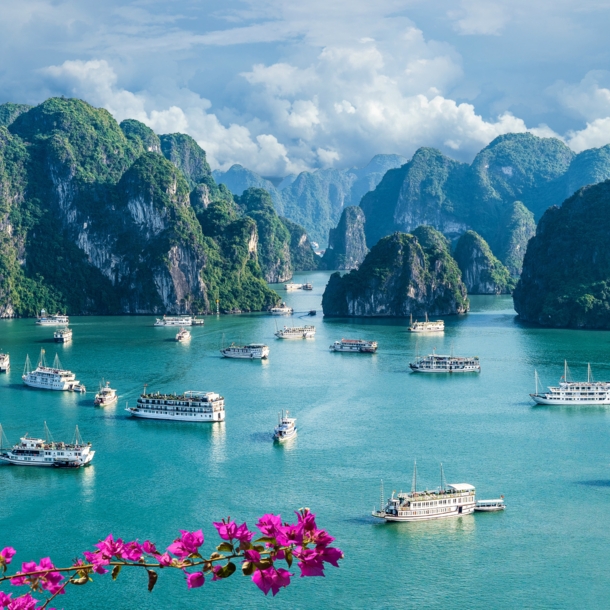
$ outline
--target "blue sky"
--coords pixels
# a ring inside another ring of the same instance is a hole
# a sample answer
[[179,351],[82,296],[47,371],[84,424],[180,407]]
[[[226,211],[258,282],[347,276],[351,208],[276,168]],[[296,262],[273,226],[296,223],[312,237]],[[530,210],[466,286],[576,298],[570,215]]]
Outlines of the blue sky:
[[610,20],[609,2],[564,0],[549,2],[517,0],[332,0],[272,0],[219,2],[186,0],[91,1],[87,0],[2,0],[0,7],[0,101],[36,103],[52,95],[77,96],[111,111],[118,120],[136,117],[160,133],[179,131],[189,133],[204,147],[214,168],[240,163],[265,175],[280,175],[317,167],[362,165],[376,153],[396,153],[409,156],[420,146],[435,146],[456,159],[466,160],[501,133],[530,130],[538,135],[560,137],[576,151],[610,143],[610,46],[607,42]]

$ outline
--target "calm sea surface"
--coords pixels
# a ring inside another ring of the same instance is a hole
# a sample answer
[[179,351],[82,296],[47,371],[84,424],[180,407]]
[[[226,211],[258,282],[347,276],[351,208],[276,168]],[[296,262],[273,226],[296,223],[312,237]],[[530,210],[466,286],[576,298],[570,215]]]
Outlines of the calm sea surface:
[[[153,328],[154,317],[73,317],[74,342],[62,347],[52,343],[53,329],[36,327],[33,320],[0,320],[0,350],[11,352],[11,373],[0,376],[0,421],[11,444],[24,434],[42,435],[45,420],[56,440],[71,440],[76,423],[97,452],[92,467],[76,471],[0,466],[0,544],[18,548],[17,561],[32,560],[48,554],[60,565],[110,532],[124,538],[151,538],[166,546],[181,528],[205,530],[208,553],[218,541],[210,522],[228,515],[251,526],[257,516],[270,510],[289,518],[293,509],[310,506],[346,554],[340,569],[328,568],[326,579],[298,579],[275,598],[266,598],[242,575],[189,592],[180,573],[163,572],[152,595],[147,592],[145,574],[123,572],[115,584],[106,576],[85,587],[74,588],[58,605],[68,608],[271,608],[595,608],[607,606],[610,595],[610,444],[610,409],[533,407],[528,395],[534,388],[534,367],[545,385],[558,382],[565,357],[575,379],[584,378],[588,361],[597,379],[610,379],[610,333],[537,329],[517,323],[510,297],[472,297],[469,315],[446,318],[445,336],[419,337],[407,333],[407,321],[322,319],[321,296],[329,274],[309,273],[314,292],[281,293],[297,313],[317,309],[318,317],[292,320],[317,325],[315,340],[281,341],[274,338],[275,325],[289,320],[258,314],[206,318],[205,328],[193,327],[190,346],[174,342],[175,329]],[[506,513],[472,515],[450,520],[412,524],[385,524],[368,516],[379,503],[380,478],[387,493],[410,489],[414,458],[422,487],[435,488],[439,483],[439,462],[443,463],[448,482],[474,483],[479,498],[506,497]],[[127,401],[133,405],[145,382],[152,391],[215,390],[226,397],[225,424],[196,424],[131,420],[124,408]],[[57,350],[64,367],[73,370],[89,391],[84,395],[28,389],[20,381],[26,354],[35,362],[42,347],[51,361]],[[480,355],[483,373],[460,376],[419,376],[408,373],[408,362],[418,353],[451,350],[459,355]],[[221,359],[218,348],[229,342],[266,342],[272,350],[267,363]],[[298,418],[299,436],[287,446],[273,446],[271,434],[279,409],[288,409]],[[329,353],[330,342],[344,337],[378,340],[377,355]],[[93,407],[93,396],[102,377],[120,392],[119,405],[103,409]]]

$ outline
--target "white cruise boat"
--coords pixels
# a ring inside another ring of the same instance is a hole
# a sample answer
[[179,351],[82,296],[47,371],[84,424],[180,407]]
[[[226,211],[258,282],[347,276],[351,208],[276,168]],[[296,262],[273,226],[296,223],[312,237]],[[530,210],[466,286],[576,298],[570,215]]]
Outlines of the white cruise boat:
[[200,318],[194,317],[192,319],[192,325],[195,326],[203,326],[205,325],[205,321],[204,318]]
[[290,283],[286,283],[284,286],[286,291],[295,291],[301,289],[302,289],[303,285],[291,282]]
[[408,364],[413,372],[422,373],[456,373],[479,372],[481,371],[479,359],[477,356],[471,357],[461,357],[452,355],[439,355],[434,352],[430,355],[416,358],[415,362]]
[[237,346],[233,343],[229,346],[220,350],[220,351],[223,356],[227,358],[244,359],[267,359],[269,354],[269,346],[262,344],[250,344],[242,346]]
[[94,399],[94,405],[102,407],[108,406],[116,402],[118,397],[115,389],[111,389],[109,380],[105,384],[101,383],[100,388]]
[[169,326],[176,326],[180,327],[185,326],[190,326],[193,324],[193,320],[192,316],[187,315],[177,316],[168,316],[164,315],[161,319],[157,318],[154,327]]
[[191,340],[191,335],[190,331],[185,328],[183,328],[177,333],[175,338],[177,342],[187,342]]
[[289,411],[278,413],[278,424],[274,429],[273,439],[277,442],[282,442],[294,437],[297,433],[296,422],[296,418],[289,418]]
[[81,437],[77,425],[72,443],[54,442],[51,437],[45,422],[46,439],[30,438],[27,434],[20,439],[20,443],[15,445],[11,448],[2,448],[2,441],[3,433],[0,425],[0,460],[13,465],[67,468],[78,468],[90,464],[95,454],[91,447],[91,443],[84,443]]
[[313,286],[311,283],[307,282],[303,284],[302,285],[302,290],[307,291],[311,291],[313,290]]
[[10,357],[8,353],[0,353],[0,372],[7,372],[10,368]]
[[24,384],[34,388],[50,390],[67,391],[73,391],[86,392],[85,386],[75,379],[75,374],[68,370],[62,369],[57,354],[51,368],[47,366],[45,360],[45,352],[43,348],[41,352],[39,361],[35,369],[31,370],[29,356],[26,356],[26,361],[22,378]]
[[331,345],[329,349],[336,352],[361,353],[374,353],[377,351],[378,345],[376,341],[367,341],[359,339],[341,339],[340,341],[336,341]]
[[574,382],[569,379],[569,370],[567,365],[567,361],[564,361],[564,374],[561,378],[558,386],[552,387],[548,387],[548,392],[544,393],[539,393],[538,388],[539,381],[537,372],[535,370],[535,378],[536,390],[534,394],[530,394],[531,398],[539,405],[603,405],[610,404],[610,382],[597,382],[593,380],[590,365],[588,365],[588,377],[586,382]]
[[308,339],[314,337],[316,331],[315,326],[309,325],[298,327],[290,327],[284,326],[284,328],[278,330],[275,334],[276,337],[280,339]]
[[444,485],[443,481],[442,468],[441,466],[441,487],[434,491],[417,491],[417,476],[415,467],[413,479],[412,491],[408,493],[404,492],[394,493],[385,501],[383,495],[383,485],[381,494],[382,508],[372,511],[372,516],[392,522],[411,522],[456,517],[473,513],[475,509],[475,487],[466,483]]
[[444,320],[429,321],[426,313],[424,322],[413,321],[411,315],[411,323],[409,327],[409,332],[423,333],[444,332]]
[[42,309],[39,316],[36,321],[36,325],[65,325],[69,324],[69,317],[66,315],[62,315],[58,313],[54,315],[48,316],[46,310]]
[[201,423],[212,422],[220,422],[225,420],[224,398],[213,392],[186,391],[183,395],[154,393],[143,393],[138,399],[135,407],[127,407],[126,411],[138,418],[162,420],[181,421]]
[[68,328],[65,328],[54,331],[54,342],[66,343],[72,340],[73,331]]
[[480,500],[476,502],[475,508],[475,512],[497,512],[505,510],[506,506],[504,502],[503,496],[498,499]]
[[291,315],[293,312],[293,308],[287,306],[285,302],[283,302],[278,306],[274,307],[270,309],[270,313],[273,315]]

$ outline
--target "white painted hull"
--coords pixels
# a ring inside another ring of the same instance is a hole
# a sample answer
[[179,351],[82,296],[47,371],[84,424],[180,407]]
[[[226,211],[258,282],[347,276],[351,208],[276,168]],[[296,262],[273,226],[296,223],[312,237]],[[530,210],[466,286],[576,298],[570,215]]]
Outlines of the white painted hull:
[[[0,457],[0,461],[13,465],[20,466],[52,467],[55,467],[54,462],[47,462],[42,459],[34,459],[30,457],[30,460],[25,458],[30,456],[14,457],[2,455]],[[95,454],[95,451],[90,451],[84,459],[78,461],[80,468],[90,464]],[[66,462],[75,462],[78,460],[66,459]],[[61,458],[57,457],[56,460],[61,461]]]
[[109,406],[116,403],[119,397],[115,396],[113,398],[101,400],[97,398],[93,401],[96,406],[103,407]]
[[506,507],[504,506],[502,507],[475,507],[475,512],[499,512],[504,511]]
[[449,374],[458,373],[480,373],[480,368],[466,368],[444,369],[427,369],[410,367],[414,373],[451,373]]
[[530,394],[531,397],[537,404],[542,405],[569,406],[582,406],[605,405],[610,405],[610,396],[599,400],[590,399],[582,400],[569,400],[558,398],[546,398],[545,396],[541,395]]
[[132,416],[137,418],[158,420],[173,421],[179,421],[195,423],[211,423],[220,422],[225,420],[225,412],[221,411],[212,413],[207,413],[177,414],[149,412],[133,409],[135,408],[127,408],[126,410],[131,413]]
[[331,351],[342,353],[367,353],[371,354],[376,352],[376,348],[371,348],[349,347],[337,347],[331,344],[330,348],[330,352]]
[[271,311],[271,314],[280,316],[283,315],[290,315],[294,312],[291,310],[287,310],[289,311]]
[[415,333],[424,333],[428,334],[433,333],[443,333],[445,329],[437,329],[423,330],[413,329],[409,328],[409,331]]
[[28,386],[34,388],[39,389],[59,391],[71,391],[74,384],[66,382],[62,383],[44,384],[29,380],[23,379],[23,383]]
[[274,441],[280,443],[284,442],[293,438],[297,435],[297,428],[295,427],[294,431],[288,435],[284,436],[279,436],[275,434],[274,435]]
[[220,350],[223,357],[235,359],[245,359],[249,360],[256,359],[265,359],[268,357],[268,353],[258,352],[252,352],[249,354],[241,353],[229,352],[225,350]]
[[296,339],[300,340],[305,339],[310,339],[315,337],[315,333],[305,333],[307,334],[289,335],[284,335],[276,334],[277,339],[288,339],[286,340]]
[[382,513],[378,511],[373,511],[372,516],[383,519],[389,522],[412,522],[451,518],[459,517],[463,515],[472,514],[475,508],[475,504],[461,505],[461,513],[459,510],[460,507],[451,507],[443,509],[423,509],[415,511],[410,511],[417,514],[405,515],[397,515]]

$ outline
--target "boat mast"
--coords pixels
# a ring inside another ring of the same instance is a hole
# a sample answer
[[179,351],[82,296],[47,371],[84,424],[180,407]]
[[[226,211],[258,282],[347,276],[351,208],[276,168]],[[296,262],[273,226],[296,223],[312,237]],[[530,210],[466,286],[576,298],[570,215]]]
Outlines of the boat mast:
[[417,474],[416,459],[414,462],[414,468],[412,482],[412,493],[416,492],[417,484]]
[[47,444],[52,443],[54,443],[54,440],[47,425],[46,421],[44,422],[45,438]]
[[[381,479],[380,490],[380,512],[383,511],[384,501],[384,494],[383,479]],[[1,442],[1,438],[0,440]]]
[[445,490],[444,477],[443,466],[441,462],[440,464],[440,480],[441,484],[440,486],[440,490],[443,491]]
[[590,383],[593,381],[591,371],[591,367],[589,362],[588,364],[588,377],[587,382]]
[[46,367],[45,354],[45,350],[43,349],[41,349],[39,361],[38,365],[39,367],[41,366]]
[[26,359],[24,369],[24,375],[28,375],[31,371],[31,366],[30,362],[29,355],[26,355]]
[[539,380],[537,371],[535,368],[535,394],[538,395],[538,382]]

